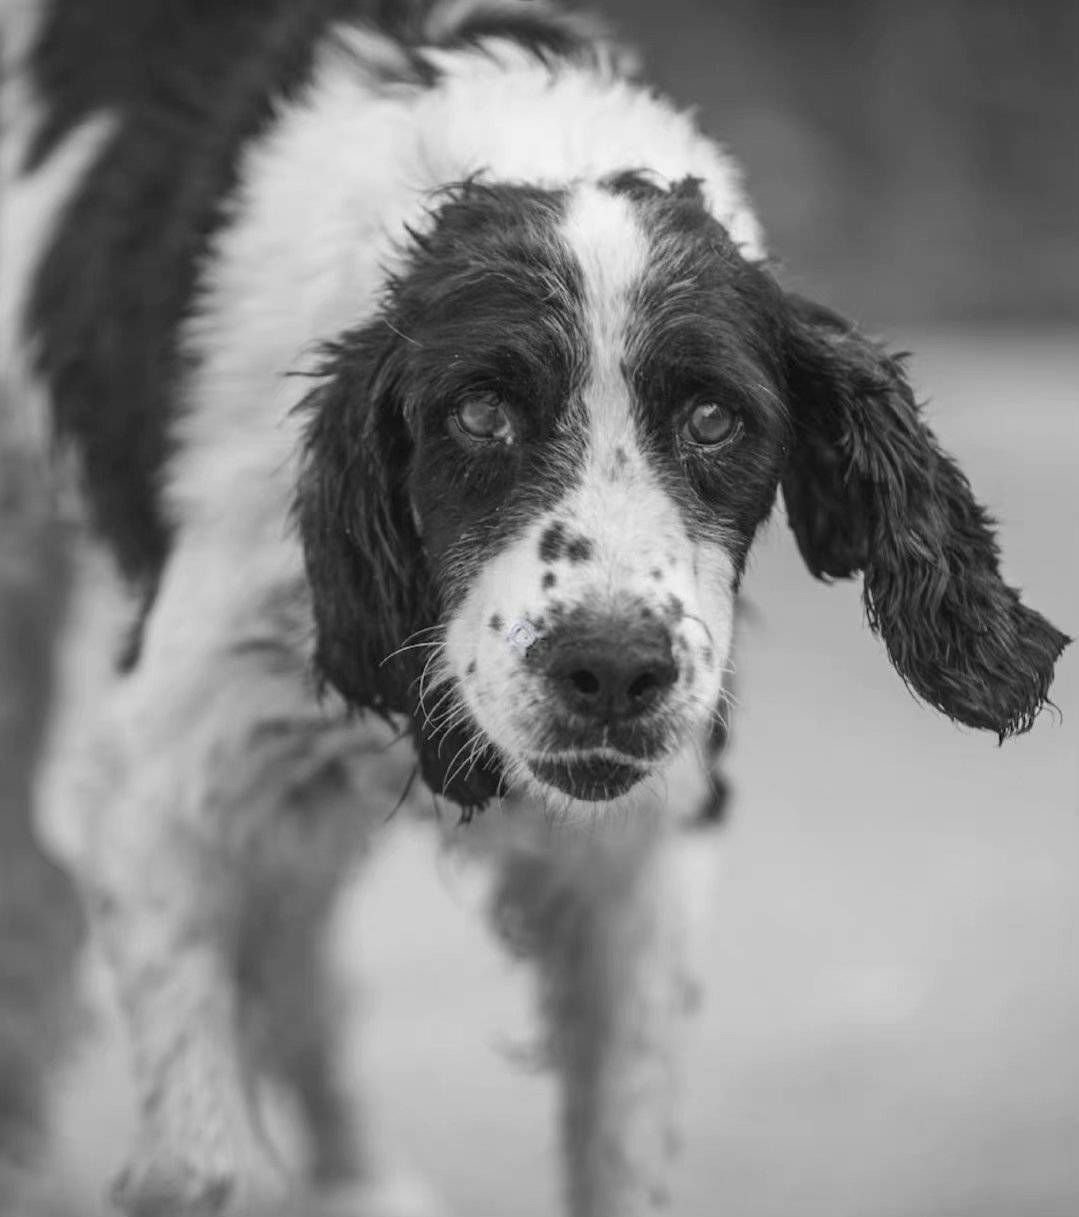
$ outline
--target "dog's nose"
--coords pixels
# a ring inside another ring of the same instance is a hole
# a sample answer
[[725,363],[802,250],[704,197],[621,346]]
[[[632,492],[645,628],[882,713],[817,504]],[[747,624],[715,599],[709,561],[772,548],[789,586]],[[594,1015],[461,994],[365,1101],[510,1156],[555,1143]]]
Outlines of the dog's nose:
[[597,722],[613,722],[639,716],[655,706],[676,682],[678,671],[672,652],[670,633],[666,627],[655,621],[627,624],[623,619],[592,623],[587,629],[563,629],[548,636],[543,665],[545,673],[564,705],[576,714]]

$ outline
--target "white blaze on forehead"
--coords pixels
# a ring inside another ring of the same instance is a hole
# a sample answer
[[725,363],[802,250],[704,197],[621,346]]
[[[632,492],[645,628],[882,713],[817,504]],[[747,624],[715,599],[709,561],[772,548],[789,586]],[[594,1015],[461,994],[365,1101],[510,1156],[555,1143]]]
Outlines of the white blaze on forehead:
[[638,290],[648,270],[652,246],[633,203],[626,197],[592,186],[581,186],[573,195],[560,233],[580,268],[584,292],[585,331],[588,344],[588,373],[582,392],[586,449],[585,466],[579,486],[572,494],[565,515],[577,522],[595,546],[597,562],[620,567],[643,550],[673,549],[682,533],[677,506],[665,492],[642,451],[635,421],[631,388],[626,379],[627,347]]
[[586,327],[589,343],[590,377],[584,393],[593,437],[607,442],[617,432],[620,439],[633,434],[630,401],[622,372],[633,297],[646,272],[650,255],[650,245],[630,199],[592,186],[578,188],[572,197],[561,234],[581,269],[583,283]]

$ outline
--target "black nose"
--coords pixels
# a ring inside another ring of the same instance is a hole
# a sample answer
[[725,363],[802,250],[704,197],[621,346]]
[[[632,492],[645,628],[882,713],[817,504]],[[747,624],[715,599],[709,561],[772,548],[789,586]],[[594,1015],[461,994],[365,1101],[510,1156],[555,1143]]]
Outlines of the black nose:
[[585,628],[566,628],[547,636],[543,668],[565,706],[576,714],[597,722],[613,722],[639,716],[656,705],[677,680],[678,670],[673,657],[669,630],[658,622],[627,623],[623,618],[592,622]]

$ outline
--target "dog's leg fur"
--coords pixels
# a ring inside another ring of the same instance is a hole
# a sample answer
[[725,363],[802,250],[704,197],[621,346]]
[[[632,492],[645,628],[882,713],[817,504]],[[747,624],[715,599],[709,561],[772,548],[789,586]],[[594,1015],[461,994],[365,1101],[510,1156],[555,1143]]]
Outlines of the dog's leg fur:
[[678,1137],[674,1118],[677,1087],[676,1048],[694,993],[685,964],[685,906],[677,875],[678,841],[669,828],[622,826],[588,839],[547,841],[533,849],[508,853],[493,902],[496,926],[513,949],[538,964],[550,1056],[561,1077],[563,1145],[567,1172],[568,1208],[573,1217],[630,1217],[655,1211],[664,1201]]
[[276,872],[297,888],[327,883],[359,835],[364,805],[339,797],[307,799],[304,792],[343,781],[351,763],[364,764],[365,796],[377,816],[381,804],[374,797],[385,740],[321,707],[306,681],[306,601],[298,587],[252,583],[241,600],[218,604],[211,637],[180,627],[166,580],[137,669],[116,687],[100,733],[83,875],[91,919],[115,975],[132,1045],[141,1118],[141,1144],[118,1192],[122,1205],[140,1217],[243,1211],[281,1197],[284,1181],[259,1129],[238,1029],[242,1011],[237,969],[244,929],[251,926],[252,901]]

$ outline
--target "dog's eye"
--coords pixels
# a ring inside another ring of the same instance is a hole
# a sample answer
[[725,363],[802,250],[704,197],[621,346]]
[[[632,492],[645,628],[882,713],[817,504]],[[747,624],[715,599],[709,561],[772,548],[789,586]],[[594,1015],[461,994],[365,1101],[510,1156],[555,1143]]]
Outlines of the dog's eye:
[[473,441],[510,443],[513,436],[512,424],[507,408],[495,394],[479,394],[462,401],[451,417],[457,428]]
[[701,447],[716,447],[734,438],[741,426],[738,416],[733,411],[713,402],[704,402],[696,405],[691,409],[682,427],[682,436],[690,442]]

